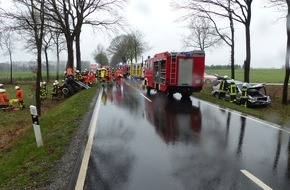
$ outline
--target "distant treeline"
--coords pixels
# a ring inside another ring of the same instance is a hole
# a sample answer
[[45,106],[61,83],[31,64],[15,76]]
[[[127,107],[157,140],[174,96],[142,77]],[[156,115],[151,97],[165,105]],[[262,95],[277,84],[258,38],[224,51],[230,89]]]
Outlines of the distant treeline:
[[[35,69],[37,64],[35,62],[29,61],[31,62],[13,62],[12,66],[12,70],[13,72],[26,71],[31,71]],[[9,72],[10,70],[10,63],[0,63],[0,73],[1,71],[5,72]],[[57,67],[56,62],[49,62],[49,71],[57,71]],[[89,69],[90,63],[89,61],[82,61],[82,69]],[[61,61],[59,67],[59,71],[65,71],[66,63],[65,61]],[[42,71],[46,71],[46,65],[44,62],[42,65]]]
[[[221,70],[223,69],[227,70],[231,69],[231,66],[229,65],[213,65],[209,66],[205,66],[206,69],[209,69],[214,70],[212,69]],[[234,68],[235,66],[235,70],[239,69],[243,69],[244,68],[240,65],[235,65]]]

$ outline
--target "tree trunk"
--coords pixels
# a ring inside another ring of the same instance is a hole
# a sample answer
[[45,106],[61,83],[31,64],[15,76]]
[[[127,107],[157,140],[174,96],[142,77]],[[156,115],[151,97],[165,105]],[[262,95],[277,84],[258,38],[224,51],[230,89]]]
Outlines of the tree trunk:
[[57,63],[56,68],[57,66],[56,71],[56,80],[59,80],[59,66],[60,62],[59,49],[59,45],[58,42],[56,46],[57,58]]
[[66,36],[67,48],[68,57],[68,61],[66,67],[67,69],[70,65],[72,69],[73,67],[74,69],[74,56],[73,45],[73,41],[75,39],[71,36]]
[[36,47],[38,48],[37,57],[37,72],[36,89],[36,106],[38,115],[41,116],[41,107],[40,90],[40,82],[42,78],[41,71],[42,73],[41,66],[41,61],[42,63],[41,56],[41,45],[40,47]]
[[13,72],[12,67],[12,55],[11,51],[9,51],[10,63],[10,84],[14,83],[13,82],[12,75],[12,70]]
[[246,34],[246,59],[244,63],[244,81],[249,83],[250,81],[250,69],[251,53],[250,36],[250,22],[248,21],[245,26]]
[[288,103],[288,88],[289,78],[290,70],[289,66],[290,50],[290,31],[289,27],[290,17],[290,11],[288,6],[288,12],[286,20],[287,39],[286,57],[285,64],[285,75],[283,89],[282,100],[282,104],[287,105]]
[[233,21],[231,13],[229,15],[230,24],[231,36],[232,41],[231,39],[231,43],[232,42],[230,47],[231,49],[231,78],[234,79],[235,79],[235,58],[234,60],[235,56],[235,41],[234,39],[235,33]]
[[77,65],[76,66],[77,70],[81,71],[81,57],[80,42],[80,32],[77,32],[76,37],[76,43],[75,41],[76,47],[76,57],[77,61],[76,59],[77,63],[76,63]]
[[46,76],[47,80],[45,81],[49,82],[50,78],[49,77],[49,66],[48,57],[47,48],[45,48],[45,52],[46,66],[46,72],[47,70],[46,74],[47,72],[47,78]]

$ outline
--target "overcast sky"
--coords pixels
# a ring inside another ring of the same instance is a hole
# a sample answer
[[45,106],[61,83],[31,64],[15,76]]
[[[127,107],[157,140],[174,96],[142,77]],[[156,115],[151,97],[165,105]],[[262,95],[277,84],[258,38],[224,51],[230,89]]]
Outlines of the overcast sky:
[[[185,23],[175,21],[179,16],[177,12],[172,10],[170,6],[170,0],[129,0],[129,6],[126,6],[125,13],[129,23],[133,28],[141,31],[145,35],[145,40],[152,49],[144,54],[144,59],[148,56],[152,56],[156,53],[167,51],[185,51],[191,49],[183,49],[181,42],[181,35],[186,33]],[[284,64],[286,45],[286,38],[285,19],[277,19],[284,15],[275,8],[265,8],[259,3],[264,2],[269,2],[266,0],[255,0],[253,4],[253,9],[251,27],[251,42],[252,52],[251,67],[258,68],[281,68]],[[107,48],[111,40],[109,36],[104,33],[94,33],[88,26],[82,32],[81,36],[82,60],[94,62],[92,55],[98,44],[102,44]],[[206,50],[206,65],[222,65],[229,64],[230,54],[229,48],[225,44],[218,47]],[[237,64],[241,65],[245,59],[245,49],[244,26],[240,24],[235,24],[236,28],[236,56],[235,60]],[[13,54],[14,61],[29,60],[35,59],[28,54],[24,54],[19,51]],[[62,59],[66,60],[66,54],[62,52]],[[6,55],[3,61],[9,61]],[[53,56],[49,60],[55,60]],[[0,50],[1,55],[4,52]]]

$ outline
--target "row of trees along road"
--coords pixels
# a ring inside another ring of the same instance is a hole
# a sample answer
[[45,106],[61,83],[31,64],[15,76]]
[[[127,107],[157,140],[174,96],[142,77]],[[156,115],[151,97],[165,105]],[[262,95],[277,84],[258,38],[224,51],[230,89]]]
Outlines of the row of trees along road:
[[[217,44],[222,41],[230,47],[231,55],[230,61],[231,65],[231,78],[235,79],[235,24],[238,23],[243,24],[245,31],[246,57],[243,65],[244,71],[244,82],[250,82],[250,78],[251,48],[250,28],[252,12],[252,6],[253,0],[187,0],[181,1],[177,0],[173,0],[172,7],[176,10],[181,10],[185,14],[181,16],[180,20],[189,20],[189,28],[192,31],[190,35],[195,37],[186,36],[187,42],[184,44],[189,47],[197,47],[203,50]],[[290,0],[266,0],[265,3],[264,8],[268,8],[274,6],[286,13],[287,46],[285,64],[285,76],[282,99],[282,104],[288,104],[288,86],[290,70],[289,66],[290,50],[290,6]]]
[[[75,41],[76,53],[76,65],[78,70],[81,70],[81,61],[80,36],[83,25],[90,25],[94,28],[113,32],[122,27],[125,23],[121,13],[126,0],[106,0],[102,1],[98,0],[65,0],[61,1],[55,0],[11,0],[12,4],[13,4],[6,9],[1,6],[0,11],[0,32],[1,36],[9,31],[13,32],[16,34],[21,35],[21,39],[26,40],[27,47],[33,47],[31,48],[37,55],[37,69],[36,92],[36,105],[39,116],[41,114],[40,87],[41,76],[42,50],[44,49],[48,50],[51,44],[55,45],[57,49],[57,58],[59,58],[59,54],[63,47],[61,44],[66,44],[67,56],[67,67],[69,66],[73,67],[74,63],[74,55],[73,46]],[[6,1],[2,3],[10,3]]]

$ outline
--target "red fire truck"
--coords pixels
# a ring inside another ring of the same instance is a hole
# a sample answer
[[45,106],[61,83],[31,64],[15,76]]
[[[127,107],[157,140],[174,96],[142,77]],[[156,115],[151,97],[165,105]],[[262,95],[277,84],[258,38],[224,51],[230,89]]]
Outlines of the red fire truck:
[[164,92],[169,95],[170,98],[175,93],[181,93],[183,98],[188,98],[194,92],[198,92],[202,90],[203,84],[203,79],[205,64],[205,55],[204,51],[194,50],[196,51],[184,52],[165,52],[157,54],[152,58],[148,58],[145,62],[143,69],[144,69],[144,84],[147,89],[148,95],[152,89],[156,90],[158,92]]

